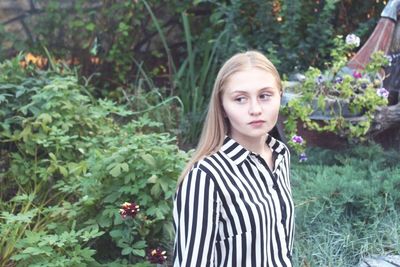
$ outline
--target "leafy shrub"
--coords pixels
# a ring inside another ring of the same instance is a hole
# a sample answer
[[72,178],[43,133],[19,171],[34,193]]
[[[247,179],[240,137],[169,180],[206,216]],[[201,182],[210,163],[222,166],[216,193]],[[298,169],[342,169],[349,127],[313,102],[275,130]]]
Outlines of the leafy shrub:
[[[52,71],[40,71],[30,64],[26,69],[20,68],[20,57],[0,64],[0,99],[2,103],[0,110],[0,150],[3,156],[0,162],[1,195],[0,240],[1,264],[16,263],[20,265],[85,266],[96,262],[137,263],[145,261],[146,250],[156,246],[165,248],[171,241],[171,219],[172,198],[175,188],[175,182],[187,156],[177,148],[175,139],[165,133],[158,133],[160,125],[145,116],[137,120],[132,120],[133,113],[108,100],[94,101],[87,92],[91,90],[82,84],[65,68],[63,74]],[[142,208],[137,218],[122,220],[118,212],[120,205],[127,201],[136,201]]]

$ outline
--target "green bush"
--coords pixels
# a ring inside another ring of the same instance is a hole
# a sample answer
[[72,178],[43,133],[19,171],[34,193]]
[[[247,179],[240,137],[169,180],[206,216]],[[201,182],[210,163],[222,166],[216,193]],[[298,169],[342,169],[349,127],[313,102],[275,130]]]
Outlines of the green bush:
[[[186,159],[186,154],[178,149],[175,139],[168,134],[160,132],[160,123],[154,122],[146,116],[133,120],[138,116],[108,100],[93,100],[88,93],[90,89],[79,82],[76,76],[64,68],[64,74],[53,71],[40,71],[29,65],[26,69],[20,68],[20,57],[0,64],[0,149],[2,156],[0,163],[0,177],[2,186],[0,192],[0,245],[1,265],[16,264],[20,266],[80,266],[93,265],[97,262],[108,265],[112,262],[127,264],[144,262],[147,249],[158,247],[167,248],[172,240],[171,208],[176,181]],[[136,218],[121,219],[119,209],[124,202],[135,202],[142,208]]]
[[358,146],[343,151],[315,150],[309,152],[310,159],[307,164],[293,164],[292,169],[292,186],[296,207],[295,266],[355,266],[362,256],[373,255],[400,254],[400,218],[398,214],[400,207],[400,174],[399,155],[394,151],[384,151],[376,145],[366,147]]

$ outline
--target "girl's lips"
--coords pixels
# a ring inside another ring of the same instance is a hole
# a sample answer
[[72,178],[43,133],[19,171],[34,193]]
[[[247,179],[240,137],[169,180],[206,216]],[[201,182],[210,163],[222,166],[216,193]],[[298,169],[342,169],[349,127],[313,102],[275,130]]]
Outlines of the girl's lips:
[[262,120],[256,120],[258,121],[253,121],[249,123],[251,126],[257,126],[255,127],[260,126],[261,126],[266,122]]

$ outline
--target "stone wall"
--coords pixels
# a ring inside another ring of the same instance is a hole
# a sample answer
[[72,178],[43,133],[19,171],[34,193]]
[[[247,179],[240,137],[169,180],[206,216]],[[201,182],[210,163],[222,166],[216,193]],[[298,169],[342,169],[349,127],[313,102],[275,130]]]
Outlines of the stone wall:
[[23,23],[24,23],[24,15],[29,13],[34,8],[32,0],[0,0],[0,21],[4,27],[7,32],[19,35],[26,38],[27,36]]

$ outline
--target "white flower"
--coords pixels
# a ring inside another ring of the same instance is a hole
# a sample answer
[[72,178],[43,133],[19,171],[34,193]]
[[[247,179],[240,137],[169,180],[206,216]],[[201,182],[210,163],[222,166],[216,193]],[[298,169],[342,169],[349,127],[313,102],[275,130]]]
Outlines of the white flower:
[[376,90],[377,95],[381,96],[379,97],[388,98],[389,96],[389,91],[382,87],[383,88],[380,88]]
[[347,45],[352,45],[356,47],[358,47],[360,44],[360,38],[354,34],[348,34],[346,37],[345,41]]

